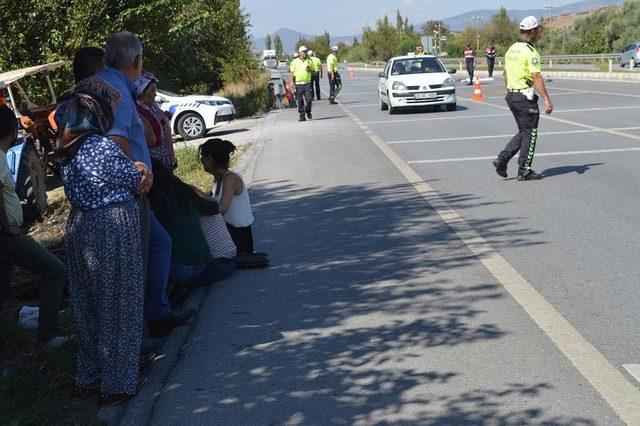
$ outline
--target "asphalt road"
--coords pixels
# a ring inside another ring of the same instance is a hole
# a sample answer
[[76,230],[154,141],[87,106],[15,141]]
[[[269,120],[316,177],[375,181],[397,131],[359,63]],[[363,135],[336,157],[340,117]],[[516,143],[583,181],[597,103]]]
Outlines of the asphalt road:
[[517,182],[515,160],[510,166],[508,180],[496,176],[491,161],[515,131],[513,119],[505,107],[503,87],[498,83],[483,85],[485,102],[471,102],[471,88],[458,86],[459,110],[454,112],[424,110],[391,115],[378,109],[375,73],[359,72],[355,79],[346,78],[339,106],[314,103],[314,120],[298,124],[292,110],[269,114],[265,139],[253,176],[256,247],[269,253],[273,264],[268,270],[242,271],[210,291],[191,337],[155,405],[151,424],[603,424],[640,423],[637,382],[622,365],[640,364],[640,298],[638,248],[640,126],[637,122],[640,93],[633,84],[559,80],[548,83],[557,111],[542,120],[534,168],[545,176],[540,182]]

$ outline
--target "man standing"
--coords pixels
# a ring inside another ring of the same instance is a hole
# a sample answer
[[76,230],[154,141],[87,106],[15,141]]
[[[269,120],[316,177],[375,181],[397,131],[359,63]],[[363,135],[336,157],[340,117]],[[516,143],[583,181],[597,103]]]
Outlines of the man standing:
[[421,43],[416,46],[415,55],[416,56],[425,56],[426,54],[425,50],[424,52],[424,47]]
[[330,91],[329,102],[333,105],[338,104],[335,100],[342,87],[341,79],[340,75],[338,71],[339,65],[339,61],[337,57],[338,47],[337,45],[332,47],[332,52],[327,58],[327,66],[329,82]]
[[11,289],[11,276],[13,265],[18,266],[38,275],[41,281],[41,286],[39,296],[38,343],[49,348],[57,347],[69,340],[68,337],[57,336],[58,326],[58,313],[62,302],[65,280],[65,266],[58,258],[22,232],[23,220],[23,213],[21,204],[15,191],[15,185],[7,163],[6,152],[17,140],[17,121],[13,111],[5,105],[0,105],[0,307],[3,305]]
[[472,47],[470,43],[467,43],[466,48],[464,52],[464,56],[465,58],[467,71],[469,75],[469,81],[468,85],[472,85],[473,83],[475,64],[475,52]]
[[503,177],[507,177],[507,165],[510,159],[519,152],[519,163],[518,181],[541,179],[541,175],[534,172],[531,168],[534,155],[538,132],[539,112],[537,91],[542,97],[546,106],[546,114],[552,114],[553,106],[545,86],[541,73],[540,55],[533,46],[541,33],[536,17],[528,16],[520,24],[520,40],[510,47],[505,56],[505,68],[504,77],[508,92],[506,96],[506,101],[515,118],[519,131],[511,140],[493,163],[497,173]]
[[[122,32],[108,36],[105,52],[105,60],[107,67],[95,76],[110,84],[120,92],[121,98],[116,107],[112,126],[107,132],[106,136],[118,143],[126,154],[134,160],[142,175],[141,187],[146,194],[153,184],[152,165],[142,122],[138,114],[133,96],[135,91],[133,83],[142,72],[142,46],[138,37],[128,32]],[[145,315],[147,319],[149,332],[152,337],[161,337],[174,328],[183,324],[196,313],[192,309],[180,315],[173,313],[168,299],[167,290],[171,252],[171,239],[151,211],[147,197],[143,194],[139,198],[141,225],[143,240],[143,252],[146,287],[145,294]]]
[[320,84],[320,80],[322,77],[323,70],[322,61],[316,57],[314,51],[310,50],[308,53],[313,65],[312,70],[312,95],[315,88],[315,94],[317,100],[321,100]]
[[295,85],[296,93],[296,101],[298,105],[299,118],[299,122],[306,121],[305,114],[307,118],[312,119],[312,103],[313,99],[312,76],[313,64],[307,55],[308,49],[304,46],[300,46],[298,53],[298,57],[291,62],[290,69],[290,79],[292,86]]
[[492,43],[486,50],[485,57],[486,55],[488,68],[489,77],[491,78],[493,74],[495,62],[496,52],[495,46]]

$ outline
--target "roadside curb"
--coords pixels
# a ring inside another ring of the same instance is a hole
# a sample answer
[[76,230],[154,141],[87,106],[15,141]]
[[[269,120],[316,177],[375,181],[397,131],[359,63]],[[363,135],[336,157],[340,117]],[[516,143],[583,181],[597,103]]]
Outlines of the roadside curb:
[[[147,382],[133,400],[121,406],[104,408],[98,413],[98,418],[111,425],[134,426],[150,424],[157,399],[167,390],[171,390],[167,386],[173,371],[177,366],[184,353],[183,349],[189,345],[190,338],[197,324],[197,316],[195,321],[191,321],[188,326],[175,329],[161,344],[162,355],[155,361],[148,377]],[[267,125],[275,119],[275,113],[271,112],[260,118],[253,129],[252,141],[249,148],[239,160],[236,168],[243,176],[248,187],[252,185],[256,164],[268,135],[270,126]],[[214,286],[195,289],[180,310],[195,309],[198,316]]]

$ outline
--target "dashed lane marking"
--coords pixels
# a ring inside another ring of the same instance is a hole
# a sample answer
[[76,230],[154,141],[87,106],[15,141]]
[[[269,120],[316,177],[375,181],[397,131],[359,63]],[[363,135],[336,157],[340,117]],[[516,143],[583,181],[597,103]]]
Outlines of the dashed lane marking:
[[[457,234],[460,239],[514,299],[575,367],[591,384],[624,422],[633,425],[640,425],[640,393],[625,377],[623,373],[610,364],[604,356],[579,333],[512,265],[466,222],[462,216],[448,204],[446,200],[426,182],[375,133],[366,126],[358,126],[364,130],[369,130],[368,137],[443,220]],[[358,119],[348,107],[340,105],[346,114],[354,121]]]

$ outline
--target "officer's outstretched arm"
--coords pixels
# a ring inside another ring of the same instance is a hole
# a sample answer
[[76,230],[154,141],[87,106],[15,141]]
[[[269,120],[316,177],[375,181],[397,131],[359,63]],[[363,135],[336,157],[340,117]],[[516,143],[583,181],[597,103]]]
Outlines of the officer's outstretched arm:
[[535,88],[542,97],[545,103],[546,107],[546,114],[551,114],[553,110],[553,105],[551,101],[545,86],[541,73],[532,73],[532,76],[534,83]]

